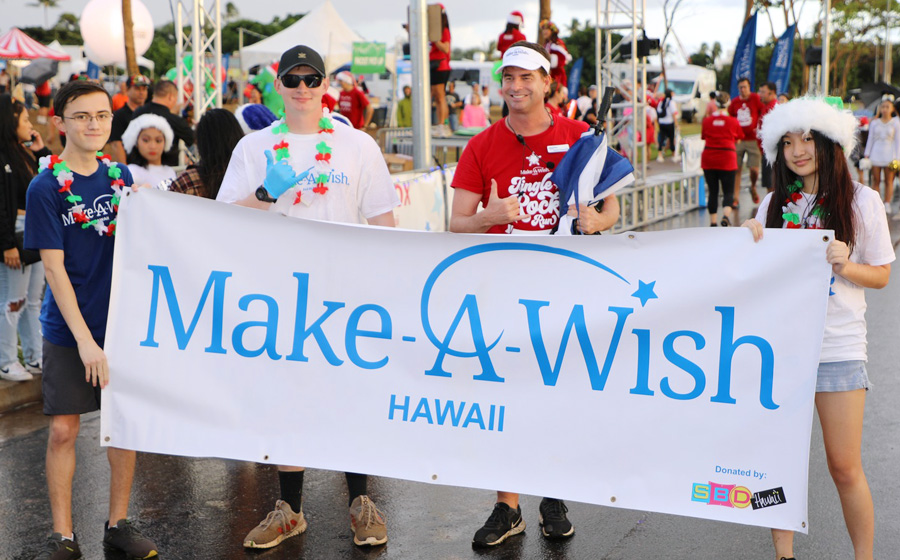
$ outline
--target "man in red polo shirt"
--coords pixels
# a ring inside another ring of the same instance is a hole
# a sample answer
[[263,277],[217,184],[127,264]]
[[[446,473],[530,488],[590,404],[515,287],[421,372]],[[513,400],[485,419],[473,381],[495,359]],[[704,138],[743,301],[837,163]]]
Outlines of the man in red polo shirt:
[[[553,118],[544,106],[544,97],[550,87],[550,57],[542,46],[522,41],[513,45],[505,52],[501,66],[502,78],[501,93],[509,109],[509,115],[472,138],[462,155],[453,178],[454,195],[450,225],[450,231],[464,233],[549,234],[559,220],[559,191],[551,179],[552,172],[568,150],[588,128],[586,123],[559,116]],[[484,526],[475,533],[472,544],[480,548],[498,545],[513,535],[520,534],[525,528],[517,493],[498,492],[494,509]],[[577,225],[580,232],[588,234],[608,229],[618,220],[619,208],[616,196],[607,196],[599,212],[584,205],[570,208],[569,215],[579,214]],[[549,539],[565,539],[574,535],[574,528],[566,516],[567,508],[561,499],[543,498],[539,508],[543,535]]]

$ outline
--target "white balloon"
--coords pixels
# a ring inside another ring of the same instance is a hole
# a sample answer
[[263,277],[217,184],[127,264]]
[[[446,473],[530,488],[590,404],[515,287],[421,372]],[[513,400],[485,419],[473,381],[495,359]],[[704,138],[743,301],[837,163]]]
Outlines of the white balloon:
[[[80,28],[87,57],[96,64],[103,65],[116,63],[125,64],[124,26],[122,16],[122,0],[92,0],[85,6],[80,19]],[[152,42],[154,31],[152,18],[146,6],[139,0],[132,0],[132,16],[135,48],[136,56],[141,56],[146,52]]]

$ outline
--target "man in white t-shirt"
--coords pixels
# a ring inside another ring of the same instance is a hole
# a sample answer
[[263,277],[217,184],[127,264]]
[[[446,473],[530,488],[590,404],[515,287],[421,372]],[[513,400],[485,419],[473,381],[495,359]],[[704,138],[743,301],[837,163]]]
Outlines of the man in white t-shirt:
[[[372,138],[363,132],[334,121],[323,111],[322,98],[328,87],[324,63],[317,52],[307,46],[296,46],[283,53],[274,87],[284,100],[285,117],[266,128],[246,136],[236,146],[216,200],[299,217],[347,223],[394,227],[393,209],[400,204],[390,175],[380,151]],[[246,548],[271,548],[286,538],[301,534],[307,527],[301,505],[304,468],[279,465],[280,498],[271,513],[244,538]],[[384,517],[367,495],[367,476],[362,474],[346,473],[349,495],[351,522],[354,543],[358,545],[380,545],[388,541]]]

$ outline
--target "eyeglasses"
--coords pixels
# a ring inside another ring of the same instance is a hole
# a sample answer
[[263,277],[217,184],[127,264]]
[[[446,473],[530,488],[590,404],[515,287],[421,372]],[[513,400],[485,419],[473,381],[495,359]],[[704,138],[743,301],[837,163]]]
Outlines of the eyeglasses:
[[316,74],[296,75],[298,74],[287,74],[281,77],[282,84],[287,88],[292,89],[299,87],[300,83],[303,82],[307,88],[315,88],[321,85],[323,78],[323,76]]
[[65,119],[72,120],[81,125],[85,125],[95,120],[100,124],[107,124],[112,120],[113,116],[111,113],[106,112],[93,115],[85,113],[80,113],[70,117],[62,117]]

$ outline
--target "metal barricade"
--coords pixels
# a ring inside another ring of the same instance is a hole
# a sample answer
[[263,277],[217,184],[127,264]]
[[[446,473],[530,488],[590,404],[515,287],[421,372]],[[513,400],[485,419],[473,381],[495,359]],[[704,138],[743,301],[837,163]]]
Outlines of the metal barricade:
[[622,190],[617,195],[620,207],[620,219],[611,232],[621,232],[628,231],[676,216],[698,208],[706,203],[700,199],[700,190],[699,183],[702,173],[672,173],[648,177],[646,182]]
[[383,128],[378,130],[376,139],[378,144],[384,153],[395,153],[413,156],[412,128]]

